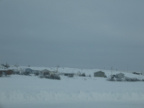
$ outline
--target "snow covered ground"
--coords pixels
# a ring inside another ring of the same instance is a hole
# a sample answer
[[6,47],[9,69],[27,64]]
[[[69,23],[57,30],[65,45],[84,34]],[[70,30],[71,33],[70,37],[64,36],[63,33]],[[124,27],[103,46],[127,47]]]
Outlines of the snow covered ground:
[[[71,78],[65,76],[61,76],[61,80],[52,80],[50,79],[40,78],[37,76],[12,75],[9,77],[1,77],[0,80],[0,108],[41,108],[95,108],[143,108],[144,104],[144,81],[132,82],[128,82],[124,81],[120,82],[116,81],[112,82],[113,81],[108,81],[106,80],[108,79],[104,78],[93,77],[93,73],[99,70],[94,69],[86,69],[80,70],[82,69],[66,68],[61,68],[60,67],[59,72],[67,72],[72,73],[70,72],[78,73],[76,72],[86,73],[86,75],[92,75],[92,77],[80,77],[76,76],[72,78]],[[134,75],[130,73],[125,73],[126,76],[131,77],[144,78],[144,76]],[[112,73],[109,71],[103,71],[107,74],[105,75],[109,75]],[[43,69],[41,68],[32,68],[35,69]],[[54,68],[50,68],[48,69],[54,70]],[[112,72],[115,73],[117,72]]]

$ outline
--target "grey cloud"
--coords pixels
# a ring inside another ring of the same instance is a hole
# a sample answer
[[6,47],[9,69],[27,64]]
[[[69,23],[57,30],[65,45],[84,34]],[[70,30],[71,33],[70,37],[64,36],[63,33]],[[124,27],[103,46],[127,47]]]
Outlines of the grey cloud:
[[126,0],[124,1],[116,0],[74,0],[13,0],[2,0],[0,3],[0,51],[0,62],[18,63],[24,65],[30,64],[33,65],[40,65],[53,66],[57,65],[73,67],[90,68],[101,68],[105,67],[109,68],[112,66],[116,67],[122,70],[126,69],[128,67],[132,70],[144,70],[144,64],[143,60],[144,50],[143,51],[144,45],[144,39],[143,35],[144,23],[143,21],[144,17],[143,11],[144,11],[143,5],[144,1],[140,0],[137,1],[133,0]]

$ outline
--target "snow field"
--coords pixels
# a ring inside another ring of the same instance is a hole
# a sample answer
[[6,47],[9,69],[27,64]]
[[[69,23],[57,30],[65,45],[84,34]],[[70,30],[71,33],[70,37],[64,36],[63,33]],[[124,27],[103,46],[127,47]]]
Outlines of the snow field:
[[[52,108],[62,108],[66,107],[73,108],[73,107],[78,108],[82,107],[85,108],[89,107],[94,108],[97,106],[103,108],[107,108],[116,107],[120,108],[122,107],[129,108],[127,107],[134,108],[141,108],[144,104],[144,85],[143,87],[144,82],[124,82],[126,81],[119,82],[117,81],[113,82],[109,81],[105,78],[83,77],[77,77],[69,78],[65,76],[61,76],[61,80],[54,80],[42,78],[35,76],[12,75],[11,75],[10,77],[4,77],[0,78],[0,107],[5,108],[20,108],[18,107],[25,108],[25,107],[29,108],[33,107],[37,108],[41,107],[46,108],[49,106]],[[93,74],[92,69],[91,71],[85,70],[80,71],[83,72],[88,72],[85,74]],[[67,72],[78,72],[78,70],[66,69]],[[135,77],[135,75],[132,75],[129,73],[124,74],[130,77]],[[106,74],[110,76],[110,71],[107,71]]]

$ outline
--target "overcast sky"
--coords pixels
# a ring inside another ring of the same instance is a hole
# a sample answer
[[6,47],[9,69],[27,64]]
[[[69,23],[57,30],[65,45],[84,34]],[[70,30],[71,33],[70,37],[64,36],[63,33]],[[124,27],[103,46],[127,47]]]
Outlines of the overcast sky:
[[123,70],[144,70],[144,0],[0,0],[0,63],[4,63],[24,65],[39,66],[57,66],[68,67],[91,68],[104,68],[109,69],[112,67],[116,69]]

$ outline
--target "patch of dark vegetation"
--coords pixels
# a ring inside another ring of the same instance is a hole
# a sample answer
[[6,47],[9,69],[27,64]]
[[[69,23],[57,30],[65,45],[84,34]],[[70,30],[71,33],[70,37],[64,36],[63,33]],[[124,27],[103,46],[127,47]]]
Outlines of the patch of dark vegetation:
[[112,75],[106,80],[111,81],[126,81],[130,82],[143,81],[143,80],[137,78],[133,78],[127,77],[122,73],[117,73],[119,74]]

